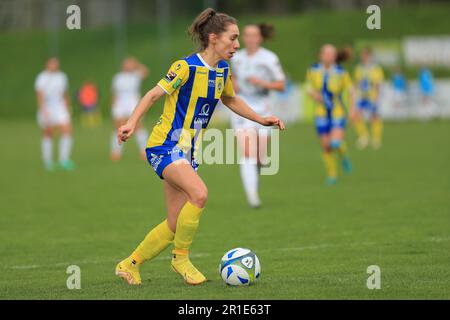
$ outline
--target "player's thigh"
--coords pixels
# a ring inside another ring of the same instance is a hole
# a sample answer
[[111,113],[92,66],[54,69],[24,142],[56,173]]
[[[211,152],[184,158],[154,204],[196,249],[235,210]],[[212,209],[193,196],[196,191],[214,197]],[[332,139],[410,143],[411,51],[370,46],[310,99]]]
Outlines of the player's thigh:
[[364,99],[362,99],[357,101],[356,102],[356,106],[353,111],[350,115],[351,120],[353,121],[357,121],[364,120],[364,114],[368,108],[368,101]]
[[46,137],[50,138],[54,136],[55,131],[53,127],[51,126],[44,126],[46,127],[42,127],[42,134],[45,138]]
[[72,134],[72,126],[70,121],[68,121],[63,123],[62,123],[57,126],[60,133],[64,135],[68,135]]
[[379,115],[378,105],[375,103],[373,103],[372,107],[371,105],[370,115],[370,119],[372,122],[381,119]]
[[246,157],[256,157],[258,148],[258,138],[257,129],[253,128],[239,128],[235,130],[235,134],[238,142],[239,147],[242,153]]
[[180,190],[186,194],[188,200],[193,204],[198,207],[204,207],[207,199],[207,188],[205,184],[198,174],[194,170],[189,162],[185,159],[180,159],[173,162],[164,169],[162,173],[164,180],[176,189]]
[[323,150],[329,150],[330,146],[330,140],[331,142],[330,134],[328,133],[324,133],[319,135],[319,141],[321,146]]
[[330,136],[331,140],[341,141],[344,139],[345,135],[345,129],[341,127],[334,127],[331,131],[331,132]]
[[167,210],[167,218],[169,227],[174,233],[176,230],[176,226],[178,215],[188,199],[185,193],[179,189],[176,188],[170,184],[166,181],[164,181],[164,191]]
[[330,142],[331,122],[332,120],[330,115],[320,115],[315,117],[315,123],[316,133],[318,134],[319,140],[321,146],[323,150],[328,150],[330,146]]
[[260,163],[264,162],[264,161],[267,157],[268,143],[269,145],[270,138],[270,134],[266,134],[265,132],[260,132],[260,133],[258,136],[258,159]]

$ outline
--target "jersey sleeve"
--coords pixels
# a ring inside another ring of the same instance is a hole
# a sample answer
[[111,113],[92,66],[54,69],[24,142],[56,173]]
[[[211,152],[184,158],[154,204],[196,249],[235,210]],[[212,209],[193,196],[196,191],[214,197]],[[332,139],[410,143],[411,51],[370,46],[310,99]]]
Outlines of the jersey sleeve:
[[170,68],[166,76],[159,81],[157,85],[163,89],[167,94],[171,95],[174,91],[187,82],[189,75],[189,67],[186,61],[182,60],[177,60],[179,61],[174,62]]
[[235,95],[235,94],[232,82],[231,73],[231,69],[229,69],[229,70],[225,84],[224,91],[223,89],[222,95],[230,97],[234,97]]
[[276,56],[274,56],[271,60],[271,62],[267,65],[273,76],[274,81],[280,81],[285,80],[285,75],[282,69],[281,64],[278,57]]
[[357,83],[360,82],[361,76],[360,70],[358,66],[356,67],[355,68],[353,72],[353,75],[354,79]]
[[309,67],[306,72],[306,85],[310,87],[312,82],[312,77],[311,70]]
[[306,90],[310,90],[315,89],[313,84],[314,82],[314,75],[313,71],[311,67],[310,66],[307,70],[306,75],[305,88]]
[[69,83],[67,75],[64,72],[63,75],[62,79],[63,85],[63,91],[67,91],[69,86]]

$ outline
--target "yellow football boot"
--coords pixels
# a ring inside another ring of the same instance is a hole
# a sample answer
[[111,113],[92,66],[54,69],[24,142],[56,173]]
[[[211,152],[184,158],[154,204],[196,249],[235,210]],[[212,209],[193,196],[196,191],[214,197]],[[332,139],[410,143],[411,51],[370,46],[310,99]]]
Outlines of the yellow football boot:
[[203,283],[207,281],[206,277],[192,264],[189,258],[187,253],[179,254],[174,250],[172,253],[174,254],[171,264],[172,269],[183,277],[186,283],[192,285],[197,285]]
[[130,257],[129,257],[118,263],[115,270],[115,274],[120,277],[126,280],[128,284],[133,285],[139,285],[142,283],[139,271],[139,265]]

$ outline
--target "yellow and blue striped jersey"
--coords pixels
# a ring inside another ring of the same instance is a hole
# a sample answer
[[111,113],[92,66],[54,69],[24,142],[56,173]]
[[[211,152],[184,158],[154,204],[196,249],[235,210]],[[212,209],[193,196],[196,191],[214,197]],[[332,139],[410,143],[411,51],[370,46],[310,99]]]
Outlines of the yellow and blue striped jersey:
[[147,146],[148,148],[160,146],[169,148],[177,146],[185,152],[194,147],[194,141],[203,130],[207,127],[217,103],[222,95],[233,97],[235,95],[231,81],[231,76],[228,63],[222,60],[218,64],[216,68],[211,67],[203,61],[198,53],[173,63],[165,77],[158,82],[158,86],[162,88],[167,94],[165,99],[163,111],[148,140]]
[[368,99],[373,102],[377,101],[379,86],[382,82],[384,78],[384,74],[382,68],[375,64],[371,63],[372,64],[365,65],[361,64],[357,65],[354,71],[354,78],[357,85],[357,95],[359,99]]
[[349,90],[352,85],[352,81],[347,71],[342,66],[335,64],[326,69],[321,63],[315,63],[307,71],[306,77],[308,86],[321,94],[323,103],[316,102],[316,108],[315,112],[316,116],[324,116],[328,110],[334,109],[333,113],[340,113],[336,116],[343,116],[344,110],[343,93],[347,90]]

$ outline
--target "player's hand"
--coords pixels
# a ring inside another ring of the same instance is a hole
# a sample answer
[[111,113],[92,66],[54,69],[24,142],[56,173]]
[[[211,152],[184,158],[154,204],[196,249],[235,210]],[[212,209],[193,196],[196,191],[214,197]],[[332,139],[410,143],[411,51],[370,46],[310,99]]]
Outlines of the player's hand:
[[285,125],[284,124],[278,117],[274,116],[263,117],[263,121],[261,124],[265,126],[278,126],[280,130],[284,130],[285,129]]
[[264,81],[254,76],[250,76],[252,77],[248,77],[247,80],[250,84],[261,87],[264,87]]
[[125,142],[131,137],[135,130],[135,125],[131,124],[127,122],[126,124],[119,127],[118,132],[118,141],[120,145],[123,142]]

